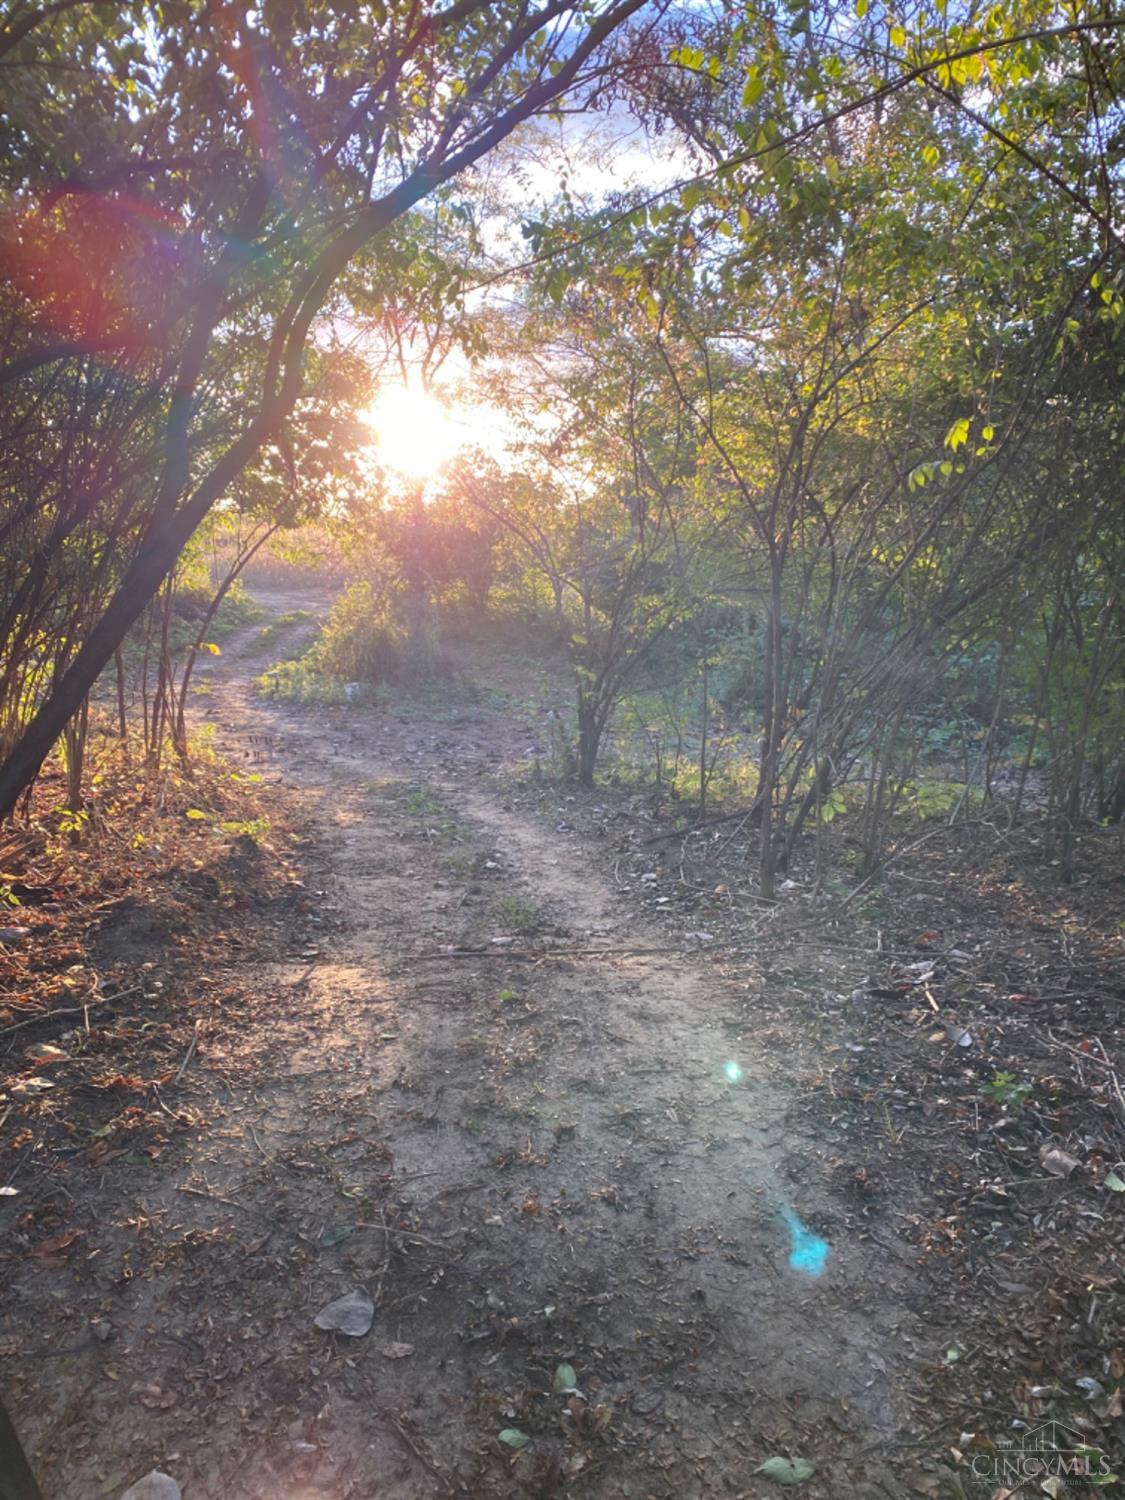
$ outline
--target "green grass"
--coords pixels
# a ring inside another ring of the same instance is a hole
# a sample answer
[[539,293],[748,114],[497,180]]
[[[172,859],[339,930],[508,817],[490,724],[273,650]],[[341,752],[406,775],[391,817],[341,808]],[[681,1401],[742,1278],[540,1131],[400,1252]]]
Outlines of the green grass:
[[280,637],[300,625],[315,623],[316,617],[309,610],[295,610],[282,614],[262,627],[259,631],[255,641],[256,649],[264,649],[275,644]]

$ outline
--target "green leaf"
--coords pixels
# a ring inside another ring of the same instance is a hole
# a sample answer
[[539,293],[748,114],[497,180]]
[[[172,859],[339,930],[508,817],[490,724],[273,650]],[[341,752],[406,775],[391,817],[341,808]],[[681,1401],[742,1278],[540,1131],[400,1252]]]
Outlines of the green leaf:
[[856,0],[855,7],[855,12],[858,18],[862,20],[866,16],[868,9],[868,0]]
[[526,1447],[531,1441],[530,1436],[515,1427],[502,1430],[499,1434],[499,1441],[518,1451]]
[[699,182],[688,183],[681,191],[680,196],[681,205],[685,211],[690,213],[705,195],[706,191],[705,185]]
[[787,1458],[776,1456],[767,1460],[755,1471],[782,1485],[794,1485],[802,1483],[815,1473],[815,1464],[803,1458]]
[[185,815],[189,820],[206,820],[208,816],[205,812],[194,808],[187,809]]
[[967,442],[970,428],[970,419],[963,418],[954,423],[946,434],[943,445],[953,451]]
[[1125,1182],[1116,1172],[1109,1172],[1104,1179],[1105,1186],[1114,1192],[1125,1192]]
[[749,70],[742,97],[742,108],[751,108],[763,94],[765,89],[765,83],[758,75],[758,70],[755,66]]
[[565,1363],[560,1363],[554,1372],[553,1389],[554,1393],[565,1393],[573,1391],[577,1388],[577,1380],[576,1373],[572,1365]]
[[900,25],[895,25],[890,30],[889,38],[892,47],[899,49],[903,48],[906,42],[907,36],[905,29]]

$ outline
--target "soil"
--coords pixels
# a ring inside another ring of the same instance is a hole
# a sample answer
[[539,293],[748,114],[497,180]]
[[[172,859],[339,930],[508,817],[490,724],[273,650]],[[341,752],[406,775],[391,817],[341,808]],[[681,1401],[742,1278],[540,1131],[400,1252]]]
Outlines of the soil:
[[[1021,932],[990,965],[993,1006],[980,1015],[983,911],[955,915],[938,892],[890,914],[804,903],[798,868],[788,909],[763,913],[729,867],[738,839],[652,840],[669,826],[649,801],[622,792],[575,797],[540,779],[551,729],[516,655],[463,649],[451,683],[377,709],[290,707],[253,690],[256,676],[309,635],[302,623],[262,655],[251,627],[200,668],[199,710],[231,764],[259,776],[302,833],[235,834],[180,882],[175,901],[126,897],[101,919],[96,956],[102,968],[143,968],[141,998],[105,1007],[146,1046],[168,1026],[162,1081],[140,1079],[140,1124],[115,1152],[89,1148],[100,1117],[74,1086],[75,1149],[50,1148],[46,1116],[4,1161],[20,1196],[0,1203],[6,1253],[0,1377],[50,1500],[109,1500],[154,1466],[175,1476],[187,1500],[303,1500],[385,1496],[766,1497],[780,1491],[757,1467],[775,1455],[809,1459],[808,1500],[942,1493],[973,1434],[1053,1412],[1051,1386],[1082,1405],[1081,1376],[1099,1381],[1098,1434],[1120,1418],[1120,1195],[1105,1187],[1124,1138],[1109,1084],[1121,969],[1087,974],[1089,993],[1105,998],[1105,1062],[1080,1050],[1091,1029],[1040,1010],[1034,1036],[1052,1036],[1059,1087],[1038,1113],[982,1102],[981,1088],[1012,1050]],[[318,1310],[356,1288],[375,1303],[371,1332],[355,1339],[315,1327]],[[793,1217],[829,1246],[821,1275],[793,1266]],[[259,591],[269,611],[325,613],[323,596],[292,588]],[[1040,1183],[1030,1209],[991,1189],[1029,1163]],[[1046,1140],[1082,1157],[1064,1178],[1038,1164]],[[1046,1336],[1019,1312],[1056,1290]],[[1071,987],[1094,936],[1070,929]],[[97,1050],[95,1017],[61,1048]],[[1002,1285],[976,1300],[965,1289],[991,1273]]]

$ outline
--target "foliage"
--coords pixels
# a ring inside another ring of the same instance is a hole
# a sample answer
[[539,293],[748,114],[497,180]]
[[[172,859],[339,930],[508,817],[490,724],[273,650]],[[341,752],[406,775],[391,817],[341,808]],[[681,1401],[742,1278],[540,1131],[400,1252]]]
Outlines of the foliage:
[[371,687],[395,681],[403,671],[403,632],[393,621],[387,600],[376,596],[371,584],[360,582],[351,585],[336,602],[312,651],[310,664],[315,671],[336,682],[364,684]]
[[[365,11],[340,0],[316,0],[297,11],[283,0],[267,0],[201,28],[191,9],[151,15],[128,4],[30,9],[0,37],[9,107],[0,136],[0,189],[5,195],[0,251],[5,276],[0,379],[12,394],[5,407],[0,523],[7,541],[0,570],[0,631],[17,665],[0,685],[0,718],[11,749],[0,766],[0,811],[12,806],[197,531],[219,504],[279,525],[345,503],[357,482],[372,372],[344,328],[395,329],[400,318],[435,310],[458,317],[464,306],[463,242],[474,243],[471,221],[452,184],[522,123],[566,100],[571,109],[587,106],[616,61],[615,40],[642,0],[554,6],[459,4],[439,12],[400,2]],[[456,245],[435,245],[434,219],[455,228]],[[46,672],[36,664],[46,638],[55,642]],[[478,343],[466,322],[462,346]]]
[[1014,1113],[1020,1110],[1028,1097],[1033,1091],[1033,1085],[1018,1082],[1012,1072],[998,1071],[990,1082],[984,1085],[981,1091],[997,1104]]

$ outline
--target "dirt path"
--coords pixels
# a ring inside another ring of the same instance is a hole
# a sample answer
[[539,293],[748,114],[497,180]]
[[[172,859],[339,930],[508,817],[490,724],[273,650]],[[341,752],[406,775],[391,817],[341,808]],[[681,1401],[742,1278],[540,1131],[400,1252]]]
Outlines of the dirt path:
[[[548,943],[566,949],[668,949],[668,934],[642,924],[568,827],[515,809],[502,771],[531,747],[541,727],[515,711],[456,701],[376,712],[290,709],[255,697],[249,686],[263,665],[249,630],[210,668],[205,710],[225,751],[295,788],[324,833],[327,864],[307,904],[325,936],[262,973],[260,1022],[228,1043],[257,1057],[253,1092],[210,1087],[219,1045],[199,1051],[197,1084],[208,1120],[185,1159],[121,1212],[148,1225],[163,1249],[119,1294],[116,1380],[148,1378],[153,1401],[116,1407],[93,1363],[83,1368],[99,1429],[60,1500],[94,1500],[157,1463],[179,1478],[187,1500],[298,1500],[437,1495],[763,1496],[779,1492],[753,1470],[772,1454],[801,1454],[818,1464],[803,1496],[901,1496],[905,1490],[875,1453],[909,1418],[900,1395],[907,1367],[933,1354],[912,1312],[909,1258],[886,1224],[858,1233],[827,1187],[833,1141],[808,1139],[797,1099],[755,1053],[753,995],[707,954],[662,951],[524,958]],[[319,1332],[311,1320],[323,1303],[358,1286],[377,1303],[373,1332],[355,1341]],[[831,1246],[822,1276],[792,1268],[787,1204]],[[573,1365],[581,1397],[551,1392],[557,1365]],[[318,600],[274,592],[270,609],[320,608]],[[506,1428],[532,1437],[520,1454],[496,1440]]]

